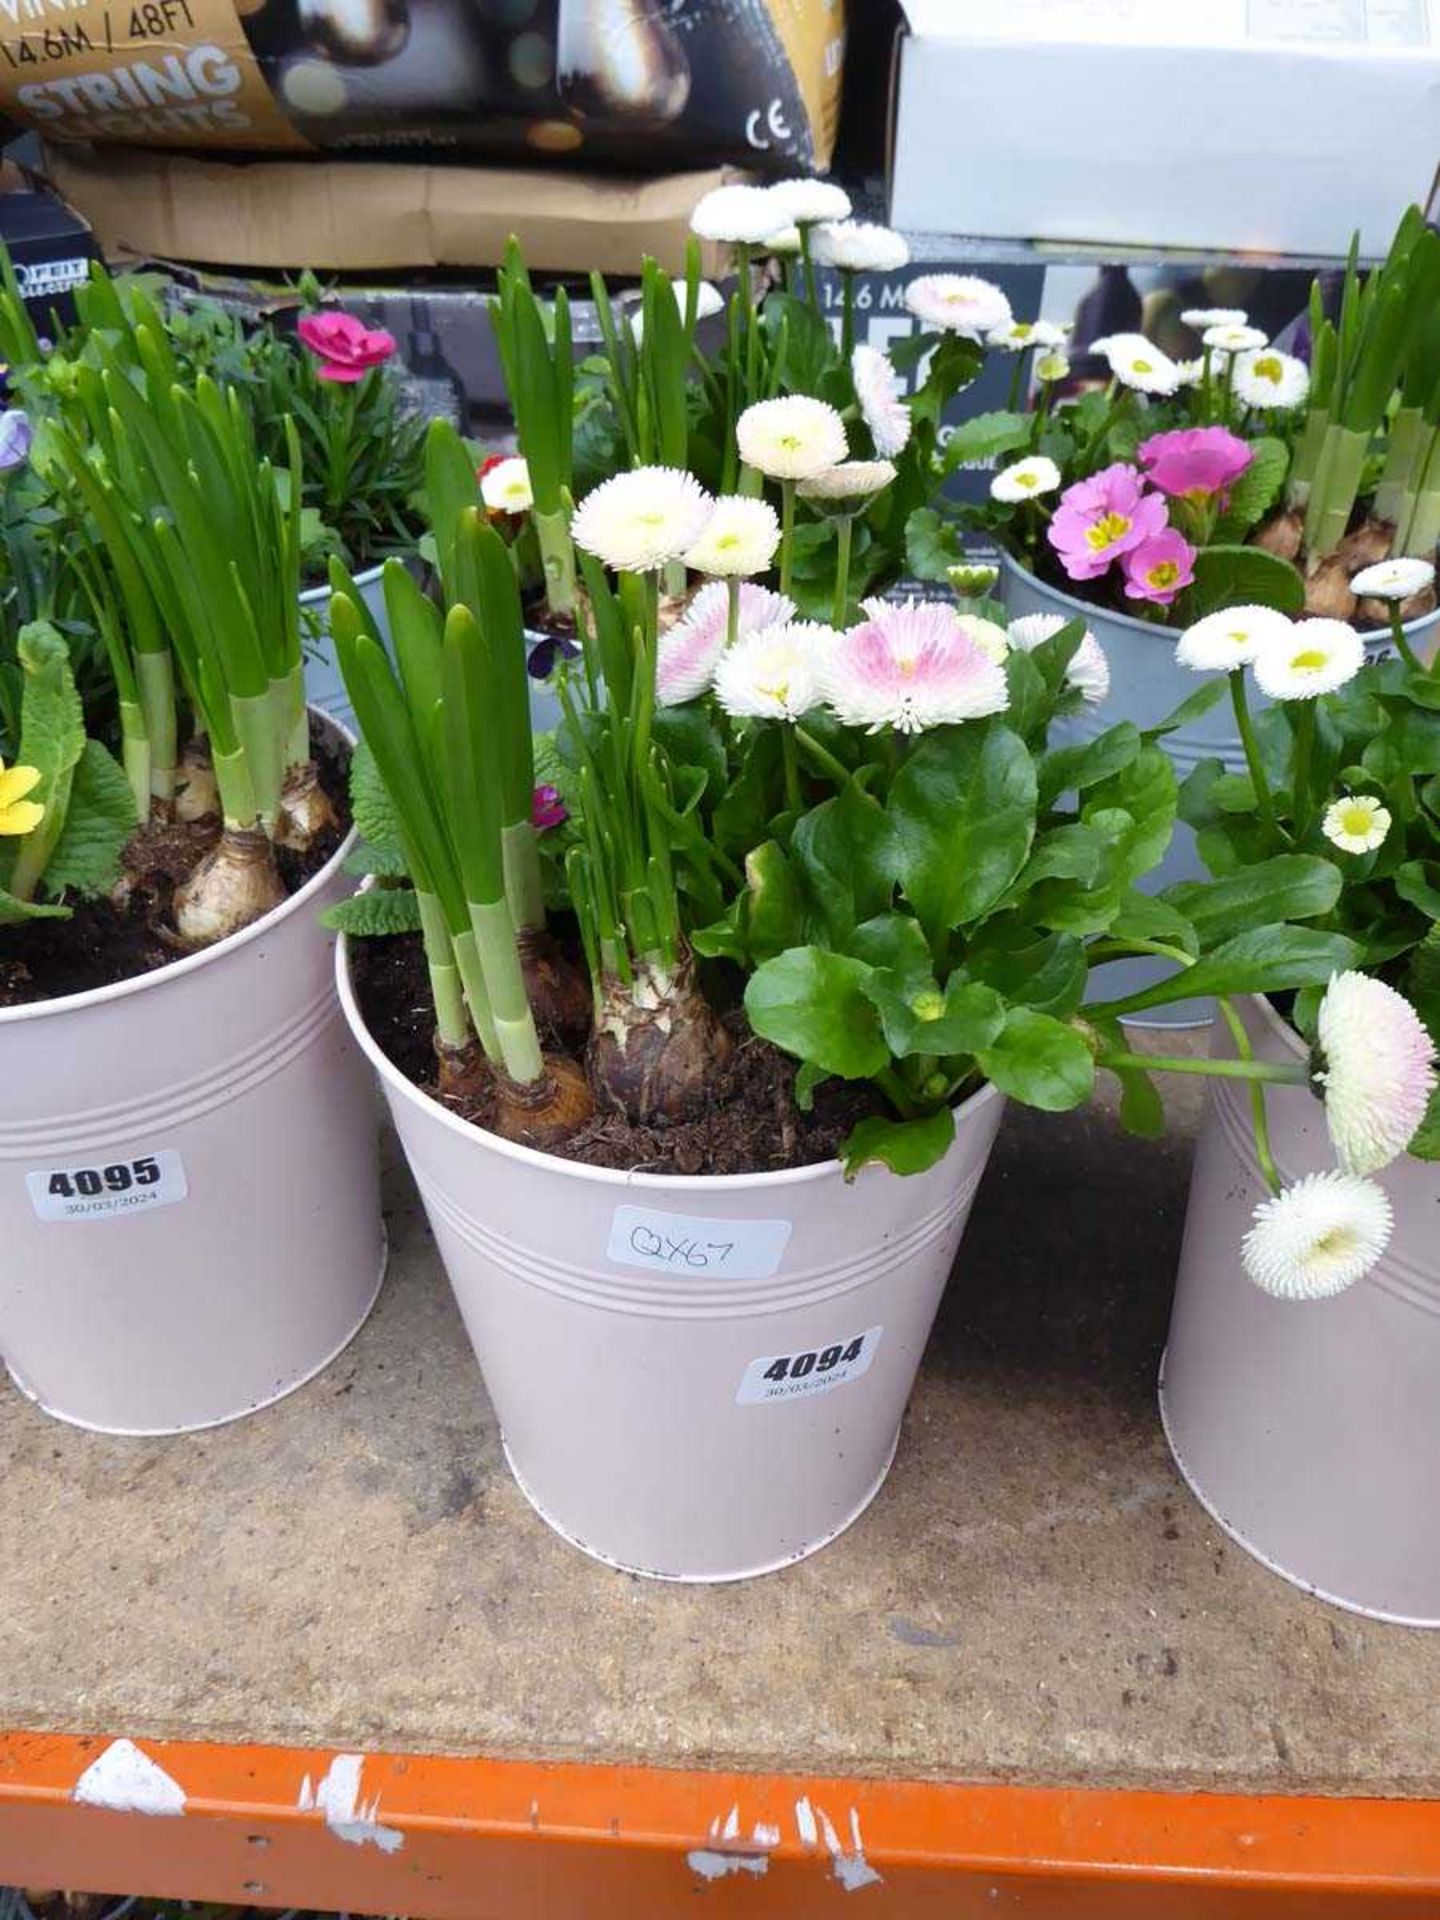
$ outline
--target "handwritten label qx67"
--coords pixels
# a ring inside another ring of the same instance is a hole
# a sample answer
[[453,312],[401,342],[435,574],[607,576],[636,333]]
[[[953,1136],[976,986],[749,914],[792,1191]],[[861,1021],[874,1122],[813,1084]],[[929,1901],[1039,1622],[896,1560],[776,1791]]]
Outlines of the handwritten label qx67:
[[792,1230],[788,1220],[710,1219],[676,1215],[640,1206],[622,1205],[615,1210],[606,1251],[611,1262],[685,1277],[705,1275],[734,1279],[764,1279],[776,1273]]
[[85,1164],[48,1167],[27,1172],[25,1177],[32,1208],[39,1220],[53,1222],[112,1220],[184,1201],[189,1191],[180,1153],[169,1149],[127,1158],[97,1158]]

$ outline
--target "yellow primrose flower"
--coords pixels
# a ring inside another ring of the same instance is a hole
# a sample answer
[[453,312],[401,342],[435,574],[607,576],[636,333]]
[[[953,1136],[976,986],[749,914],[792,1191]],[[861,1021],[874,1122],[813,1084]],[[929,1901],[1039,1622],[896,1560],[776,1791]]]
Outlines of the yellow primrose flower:
[[0,835],[19,836],[27,834],[40,824],[45,812],[43,804],[25,798],[43,777],[38,769],[27,766],[14,766],[7,770],[0,759]]

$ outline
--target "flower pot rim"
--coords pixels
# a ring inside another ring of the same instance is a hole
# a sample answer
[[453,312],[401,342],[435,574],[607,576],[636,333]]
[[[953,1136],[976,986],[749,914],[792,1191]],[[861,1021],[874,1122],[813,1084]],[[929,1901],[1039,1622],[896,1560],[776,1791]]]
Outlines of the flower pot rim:
[[[452,1133],[527,1165],[620,1189],[644,1188],[672,1194],[678,1199],[697,1190],[719,1194],[789,1187],[836,1175],[842,1168],[838,1157],[797,1167],[737,1174],[668,1175],[593,1166],[506,1140],[458,1116],[415,1085],[380,1048],[362,1017],[351,983],[348,955],[348,936],[342,932],[336,942],[335,961],[337,992],[348,1023],[375,1071],[387,1085],[401,1092]],[[1000,1097],[994,1084],[987,1081],[953,1109],[957,1121],[991,1099]]]
[[[388,558],[401,558],[400,554],[390,555],[361,572],[351,575],[356,588],[363,589],[380,581]],[[328,599],[334,591],[327,580],[323,580],[314,586],[301,589],[298,596],[301,606],[310,606],[319,604],[323,598]]]
[[[998,547],[1001,570],[1033,585],[1086,620],[1098,618],[1150,639],[1163,639],[1175,643],[1186,629],[1170,625],[1159,625],[1120,611],[1097,606],[1059,589],[1025,566],[1003,547]],[[1424,635],[1440,621],[1440,603],[1431,611],[1401,624],[1407,638]],[[1365,644],[1388,641],[1391,637],[1389,627],[1375,626],[1360,633]]]
[[[212,945],[145,972],[106,985],[9,1008],[0,1008],[0,1027],[81,1011],[155,988],[233,954],[314,899],[358,841],[358,829],[353,822],[334,853],[299,890],[258,919]],[[313,719],[334,728],[353,751],[358,741],[355,735],[330,713],[312,705],[306,709]]]

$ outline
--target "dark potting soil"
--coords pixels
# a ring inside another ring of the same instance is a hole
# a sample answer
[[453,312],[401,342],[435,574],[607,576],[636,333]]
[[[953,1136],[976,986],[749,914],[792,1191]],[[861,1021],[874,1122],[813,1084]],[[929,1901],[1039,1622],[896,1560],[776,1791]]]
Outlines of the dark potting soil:
[[[864,1083],[828,1082],[817,1089],[813,1112],[803,1113],[793,1101],[795,1061],[747,1032],[741,1011],[733,1009],[723,1017],[738,1042],[729,1067],[716,1078],[708,1105],[691,1120],[666,1128],[635,1127],[619,1113],[599,1112],[557,1155],[597,1167],[681,1176],[750,1173],[810,1165],[833,1157],[857,1121],[881,1109],[872,1089]],[[432,1009],[421,941],[416,934],[349,941],[355,994],[368,1029],[384,1053],[411,1082],[481,1128],[489,1124],[486,1100],[458,1102],[441,1095],[436,1085]]]
[[[218,837],[218,821],[148,827],[133,837],[122,862],[132,887],[127,905],[118,906],[109,899],[76,900],[69,918],[43,918],[0,928],[0,1007],[30,1004],[113,984],[159,969],[184,956],[166,932],[171,894]],[[288,895],[296,893],[333,857],[349,825],[348,771],[350,751],[339,735],[317,725],[312,715],[311,743],[320,782],[343,824],[322,832],[304,854],[277,847],[276,864]]]

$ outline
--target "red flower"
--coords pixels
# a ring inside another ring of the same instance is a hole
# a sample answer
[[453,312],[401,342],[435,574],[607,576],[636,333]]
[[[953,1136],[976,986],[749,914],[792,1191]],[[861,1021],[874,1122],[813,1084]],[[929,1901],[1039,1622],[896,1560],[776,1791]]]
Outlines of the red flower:
[[549,784],[541,784],[534,787],[532,797],[532,824],[537,831],[545,831],[558,826],[568,817],[568,812],[556,788]]
[[356,317],[339,311],[327,310],[302,316],[298,324],[299,339],[321,362],[317,370],[320,378],[341,383],[356,383],[368,372],[388,360],[396,352],[396,340],[387,330],[368,329]]

